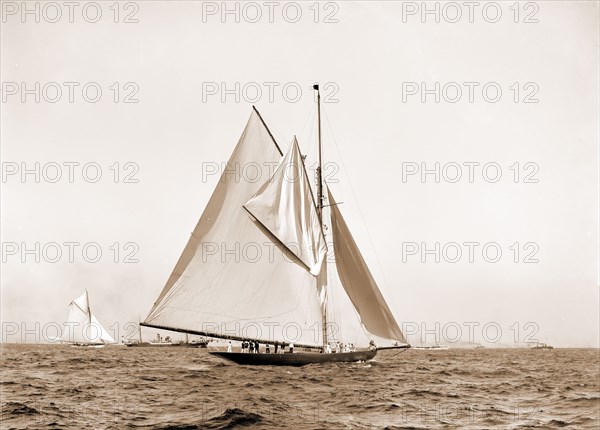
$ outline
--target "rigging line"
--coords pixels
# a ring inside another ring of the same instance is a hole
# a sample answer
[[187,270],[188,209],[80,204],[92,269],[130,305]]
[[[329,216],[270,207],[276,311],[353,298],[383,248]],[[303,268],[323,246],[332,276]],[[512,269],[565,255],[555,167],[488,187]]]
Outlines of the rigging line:
[[406,349],[402,349],[391,357],[391,358],[395,357],[399,354],[407,351],[410,348],[404,348]]
[[[278,142],[288,142],[288,138],[278,129],[271,125],[271,130],[276,134],[278,138]],[[284,152],[283,152],[282,156],[286,153]]]
[[372,249],[384,283],[387,289],[389,290],[389,284],[387,281],[386,276],[381,263],[375,247],[367,224],[364,216],[360,207],[356,193],[352,184],[351,178],[347,169],[344,161],[339,147],[328,118],[326,111],[322,107],[322,112],[323,112],[335,146],[339,156],[345,173],[347,177],[347,181],[350,187],[351,192],[356,203],[357,208],[366,230],[369,241]]
[[[308,177],[311,184],[311,192],[313,195],[313,199],[317,202],[317,189],[316,184],[317,182],[315,153],[317,150],[314,144],[307,144],[306,153],[303,155],[306,157],[305,164],[308,159],[309,166],[308,168],[312,175]],[[316,140],[315,125],[313,121],[311,121],[308,131],[307,140],[305,141],[313,143]],[[312,187],[314,185],[314,191],[313,191]]]
[[[341,335],[341,324],[336,304],[339,301],[335,298],[337,290],[334,286],[334,276],[333,271],[338,269],[334,269],[335,264],[331,264],[328,266],[327,279],[327,289],[326,294],[327,300],[326,304],[328,315],[328,323],[331,324],[337,325],[335,333],[330,333],[331,337],[330,341],[331,340],[337,340]],[[329,258],[329,254],[328,254],[326,258]],[[334,251],[332,246],[332,252]]]
[[309,125],[308,133],[308,137],[306,141],[307,150],[307,154],[313,149],[313,145],[311,144],[313,141],[312,136],[312,132],[314,125],[314,121],[310,120],[314,118],[316,106],[312,103],[309,108],[303,125],[299,133],[296,133],[296,136],[302,139],[305,137],[304,133],[307,128],[307,125]]
[[[314,145],[311,143],[314,143],[313,135],[314,127],[314,121],[310,121],[314,114],[315,107],[311,106],[310,112],[299,134],[296,135],[297,139],[299,136],[299,145],[301,153],[305,166],[307,161],[311,162],[314,151]],[[315,178],[307,175],[309,179],[309,183],[312,184]],[[311,186],[311,194],[313,194],[313,200],[316,201],[317,199],[315,192],[314,194]],[[307,135],[305,137],[304,133],[308,124],[310,124],[309,126]],[[310,164],[308,169],[312,172],[314,166]],[[304,142],[306,152],[303,152],[302,143]],[[306,140],[303,139],[306,137]]]
[[[301,132],[305,129],[308,124],[313,124],[314,122],[313,120],[315,116],[316,106],[316,98],[312,101],[314,102],[309,104],[307,108],[305,108],[306,116],[305,114],[305,119]],[[311,90],[312,92],[312,87]]]
[[[348,298],[354,319],[358,324],[364,335],[366,340],[368,340],[374,336],[370,333],[369,333],[362,321],[358,310],[348,295]],[[345,270],[344,271],[348,277],[348,270],[342,267],[341,270]],[[342,318],[340,315],[340,327],[342,324]],[[335,266],[337,270],[340,270],[339,266]],[[355,339],[355,343],[358,343],[359,339]],[[343,288],[341,284],[341,278],[340,281],[340,287]],[[352,333],[356,336],[356,332]],[[341,326],[340,331],[341,333]],[[333,233],[332,236],[333,238]]]
[[[312,133],[313,121],[309,120],[313,118],[315,109],[315,105],[311,104],[308,115],[301,130],[300,131],[299,136],[303,136],[303,133],[309,123],[311,124],[309,131],[310,132],[309,137],[312,137]],[[308,140],[311,141],[313,140]]]

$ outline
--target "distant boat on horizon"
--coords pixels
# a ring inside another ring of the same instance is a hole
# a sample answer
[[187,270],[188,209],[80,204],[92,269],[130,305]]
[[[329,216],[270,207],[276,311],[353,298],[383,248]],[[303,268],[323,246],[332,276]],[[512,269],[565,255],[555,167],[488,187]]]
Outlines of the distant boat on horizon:
[[163,339],[157,332],[156,338],[152,340],[148,341],[143,341],[141,334],[141,326],[139,326],[139,340],[128,340],[123,342],[125,346],[130,347],[178,347],[201,348],[206,348],[208,344],[208,341],[204,339],[188,341],[190,340],[186,334],[186,341],[173,342],[169,335]]
[[78,298],[72,301],[69,305],[69,314],[67,323],[65,324],[66,328],[63,332],[60,341],[63,344],[68,344],[79,347],[92,347],[101,348],[108,344],[115,344],[114,340],[108,332],[100,323],[94,314],[91,310],[87,288],[84,293]]
[[423,350],[447,350],[450,348],[449,347],[445,345],[436,344],[434,345],[427,345],[415,346],[411,347],[414,349]]
[[546,343],[537,342],[537,343],[532,346],[529,347],[529,349],[554,349],[554,347]]
[[[318,159],[315,178],[316,194],[310,186],[313,182],[295,136],[284,152],[255,108],[200,219],[162,291],[158,296],[142,326],[228,340],[227,351],[208,351],[213,355],[239,364],[300,366],[313,363],[366,361],[374,358],[379,349],[411,348],[376,283],[324,178],[321,139],[321,101],[318,85],[313,85],[316,91],[318,148],[315,155]],[[259,243],[269,246],[268,258],[227,258],[212,251],[221,245],[229,254],[238,247],[256,249]],[[238,166],[258,168],[259,177],[263,166],[271,166],[275,169],[257,180],[241,180],[232,174]],[[336,326],[342,318],[351,319],[357,332],[343,340]],[[231,340],[251,345],[241,352]],[[373,337],[385,343],[397,342],[390,346],[376,346]],[[363,347],[353,347],[358,339]],[[348,312],[339,311],[342,305]],[[327,255],[331,247],[334,255]]]

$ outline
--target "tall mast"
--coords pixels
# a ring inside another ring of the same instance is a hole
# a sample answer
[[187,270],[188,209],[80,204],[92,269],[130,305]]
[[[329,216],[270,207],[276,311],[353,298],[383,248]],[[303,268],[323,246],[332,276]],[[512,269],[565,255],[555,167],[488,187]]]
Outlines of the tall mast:
[[[322,158],[321,126],[321,100],[320,96],[319,85],[315,84],[313,88],[317,93],[317,117],[318,139],[318,166],[316,170],[317,180],[317,212],[321,228],[324,232],[323,225],[322,209],[324,205],[323,198]],[[327,325],[327,305],[322,306],[322,327],[323,351],[324,353],[328,344]],[[325,277],[323,284],[323,288],[326,288],[327,279]],[[326,266],[327,262],[326,257],[322,265]],[[322,275],[321,273],[317,279],[318,284]]]
[[89,297],[87,289],[85,289],[86,303],[86,308],[87,306],[86,313],[87,311],[88,321],[87,334],[88,339],[83,339],[89,341],[89,334],[91,333],[92,327],[92,320],[91,315],[92,315],[90,306],[89,301]]
[[[89,326],[91,327],[92,322],[91,315],[91,310],[89,302],[89,297],[87,289],[85,289],[86,303],[86,307],[87,307],[86,311],[87,313]],[[89,328],[88,329],[89,331]]]
[[317,173],[317,211],[320,222],[322,228],[323,226],[322,219],[323,197],[322,167],[322,152],[321,131],[321,127],[320,96],[319,85],[317,84],[312,87],[317,91],[317,117],[318,139],[318,166],[316,171]]

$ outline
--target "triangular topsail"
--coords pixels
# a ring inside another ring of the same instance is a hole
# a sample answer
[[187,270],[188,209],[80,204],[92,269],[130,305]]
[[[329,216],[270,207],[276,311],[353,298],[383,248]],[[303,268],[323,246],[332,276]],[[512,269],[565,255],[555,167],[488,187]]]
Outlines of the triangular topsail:
[[319,274],[327,249],[304,165],[298,144],[295,137],[290,148],[283,158],[271,177],[244,206],[248,212],[287,248],[302,261],[314,276]]
[[383,297],[353,238],[347,225],[329,189],[328,196],[330,207],[332,234],[336,268],[343,287],[360,317],[361,322],[369,333],[380,337],[390,339],[406,344],[407,341]]

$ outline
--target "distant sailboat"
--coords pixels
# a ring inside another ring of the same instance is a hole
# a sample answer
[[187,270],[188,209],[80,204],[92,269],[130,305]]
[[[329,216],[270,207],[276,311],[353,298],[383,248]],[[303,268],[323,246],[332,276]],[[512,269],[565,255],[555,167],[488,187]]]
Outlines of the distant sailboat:
[[101,347],[107,344],[115,343],[114,339],[100,323],[92,312],[90,306],[87,289],[84,294],[70,303],[69,308],[69,316],[62,334],[61,343],[71,344],[75,346],[88,346]]
[[[236,352],[230,344],[227,351],[209,351],[215,355],[241,364],[294,365],[328,362],[347,362],[373,359],[379,349],[404,348],[410,347],[385,301],[355,242],[332,194],[323,179],[319,87],[314,85],[317,92],[318,164],[316,171],[316,197],[312,191],[303,156],[295,137],[285,155],[255,108],[217,186],[172,273],[142,325],[149,327],[237,341],[250,341],[252,351],[255,343],[262,344],[260,350],[294,344],[294,353],[277,354]],[[343,301],[356,312],[351,316],[365,335],[396,342],[392,346],[378,348],[367,336],[362,348],[339,347],[338,312],[332,307],[334,298]],[[259,181],[241,179],[233,173],[242,166],[274,167]],[[268,258],[253,258],[257,253],[240,256],[245,250],[269,246]]]

